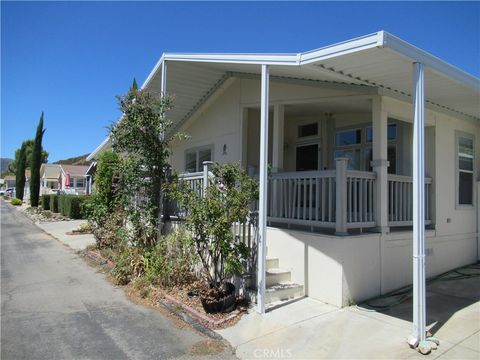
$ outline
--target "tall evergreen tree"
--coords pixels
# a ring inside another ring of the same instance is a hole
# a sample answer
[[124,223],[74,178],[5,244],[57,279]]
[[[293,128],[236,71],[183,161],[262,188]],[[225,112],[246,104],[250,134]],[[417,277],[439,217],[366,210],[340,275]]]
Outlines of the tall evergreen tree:
[[132,85],[130,89],[130,91],[134,91],[138,90],[138,87],[137,82],[135,77],[133,80],[133,81]]
[[16,170],[16,198],[23,200],[25,184],[26,180],[25,175],[27,154],[26,153],[26,142],[23,142],[19,152],[17,161]]
[[30,202],[32,207],[37,207],[39,202],[40,184],[40,169],[42,162],[42,141],[45,130],[43,127],[43,120],[44,114],[42,112],[37,129],[33,147],[32,152],[30,168],[31,168],[30,193]]

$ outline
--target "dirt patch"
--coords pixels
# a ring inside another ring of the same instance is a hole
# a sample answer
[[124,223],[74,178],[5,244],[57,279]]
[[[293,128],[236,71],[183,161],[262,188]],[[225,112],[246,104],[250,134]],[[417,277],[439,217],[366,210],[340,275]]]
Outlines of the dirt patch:
[[203,356],[213,354],[218,354],[223,352],[227,348],[222,340],[206,339],[208,340],[203,340],[196,343],[187,350],[187,354],[193,356]]

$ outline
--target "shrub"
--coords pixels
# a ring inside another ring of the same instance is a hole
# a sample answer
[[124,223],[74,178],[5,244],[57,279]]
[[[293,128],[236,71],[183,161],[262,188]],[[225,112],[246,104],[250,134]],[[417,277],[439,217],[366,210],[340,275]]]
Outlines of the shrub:
[[23,202],[21,202],[23,201],[17,198],[13,198],[11,201],[11,204],[15,206],[18,206],[22,205]]
[[50,205],[49,203],[50,211],[57,213],[59,212],[58,203],[59,195],[55,194],[51,194],[53,195],[50,195],[50,200],[49,198]]
[[232,225],[237,222],[242,223],[247,219],[251,202],[258,198],[258,183],[252,179],[237,164],[227,164],[221,165],[215,164],[212,170],[216,178],[216,182],[211,182],[208,186],[204,197],[190,189],[185,182],[174,183],[170,186],[171,196],[179,200],[180,205],[184,207],[186,211],[185,227],[191,234],[195,249],[201,261],[204,273],[209,284],[219,292],[227,278],[233,275],[238,275],[244,270],[244,266],[250,255],[248,247],[242,242],[238,242],[232,231]]
[[198,279],[195,275],[195,266],[198,262],[198,258],[190,238],[184,231],[176,231],[166,236],[163,236],[154,247],[146,250],[144,255],[145,277],[148,282],[155,285],[160,285],[164,287],[170,287],[187,285]]
[[43,210],[50,210],[50,199],[51,195],[43,195],[41,199],[42,206]]
[[97,248],[103,249],[107,248],[112,249],[118,248],[122,241],[125,237],[125,229],[123,226],[123,221],[121,217],[118,213],[112,213],[109,218],[104,221],[102,226],[93,227],[93,233],[96,240],[96,244]]
[[65,204],[65,200],[67,195],[63,194],[59,194],[61,195],[58,195],[58,212],[63,215],[65,216],[64,212]]
[[142,252],[142,248],[137,248],[126,246],[119,249],[119,250],[113,258],[115,265],[111,271],[111,274],[116,284],[120,285],[124,285],[128,284],[132,280],[140,278],[144,274],[145,270],[143,253]]
[[94,229],[102,229],[117,207],[117,200],[115,194],[113,183],[113,179],[117,176],[119,165],[121,161],[120,156],[112,151],[106,151],[100,155],[95,176],[95,188],[93,194],[84,202],[82,211]]
[[59,198],[59,210],[61,214],[72,219],[83,219],[82,205],[87,197],[85,196],[72,195],[68,195],[62,194]]

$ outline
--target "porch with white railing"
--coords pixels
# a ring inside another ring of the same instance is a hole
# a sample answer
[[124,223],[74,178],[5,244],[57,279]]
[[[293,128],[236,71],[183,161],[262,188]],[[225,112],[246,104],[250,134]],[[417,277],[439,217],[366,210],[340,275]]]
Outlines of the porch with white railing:
[[[337,235],[347,235],[350,229],[365,229],[377,227],[376,205],[376,173],[346,169],[349,161],[345,158],[337,158],[335,170],[284,172],[270,174],[268,180],[267,221],[272,226],[290,226],[294,225],[308,227],[312,230],[327,229],[334,229]],[[388,205],[388,227],[394,227],[411,226],[413,222],[413,182],[412,177],[388,174],[388,197],[384,200]],[[213,179],[213,174],[209,171],[210,161],[204,165],[204,171],[180,175],[179,179],[188,183],[189,188],[203,195],[206,184]],[[431,203],[432,179],[425,178],[425,222],[428,226],[431,222]],[[257,210],[255,203],[251,210]]]

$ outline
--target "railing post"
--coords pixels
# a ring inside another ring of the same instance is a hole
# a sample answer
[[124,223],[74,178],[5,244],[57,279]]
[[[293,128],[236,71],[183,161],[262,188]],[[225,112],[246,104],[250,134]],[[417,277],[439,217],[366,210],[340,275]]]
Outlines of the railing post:
[[207,188],[208,188],[209,182],[209,173],[211,169],[211,167],[213,163],[212,161],[204,161],[203,164],[203,189],[202,196],[205,197]]
[[335,159],[336,165],[336,225],[335,229],[336,229],[335,235],[343,236],[348,235],[347,228],[347,170],[348,158],[339,157]]

